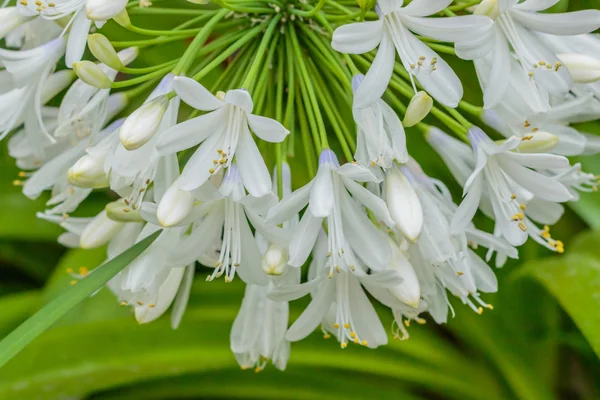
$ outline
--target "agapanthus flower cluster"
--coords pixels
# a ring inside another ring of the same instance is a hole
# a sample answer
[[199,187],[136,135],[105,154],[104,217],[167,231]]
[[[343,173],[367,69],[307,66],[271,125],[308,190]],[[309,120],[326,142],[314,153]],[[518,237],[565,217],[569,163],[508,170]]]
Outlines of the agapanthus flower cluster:
[[[23,171],[15,182],[29,199],[50,192],[47,208],[37,215],[66,229],[58,240],[67,247],[106,248],[107,261],[158,231],[157,240],[107,284],[120,305],[132,308],[139,323],[150,323],[170,309],[173,329],[182,323],[194,275],[205,273],[206,281],[243,282],[247,289],[231,331],[231,348],[241,367],[261,370],[270,362],[285,370],[293,343],[319,329],[327,339],[334,335],[342,349],[352,344],[372,348],[386,344],[389,337],[407,339],[410,321],[446,323],[455,312],[453,296],[478,314],[492,307],[485,295],[499,290],[494,269],[519,256],[518,248],[530,239],[555,252],[564,253],[564,244],[549,231],[561,217],[566,203],[578,200],[580,191],[595,191],[599,180],[566,157],[600,152],[600,138],[578,130],[574,124],[600,118],[600,37],[591,33],[600,27],[600,10],[542,13],[557,1],[483,0],[479,3],[425,0],[401,1],[300,0],[212,1],[130,2],[122,0],[5,1],[0,11],[0,139],[8,139],[9,153]],[[457,57],[472,61],[477,75],[470,77],[481,89],[479,106],[463,101],[463,84],[452,66]],[[78,216],[78,208],[93,191],[103,192],[110,200],[97,216]],[[188,18],[183,24],[162,30],[151,29],[145,17],[162,13]],[[429,166],[443,163],[465,192],[454,196]],[[441,158],[432,160],[411,149],[411,136],[422,135]],[[295,321],[289,321],[289,302],[310,295],[310,303]],[[165,56],[156,65],[147,62],[173,43],[184,44],[181,54]],[[478,211],[494,222],[491,232],[478,229],[473,221]],[[110,34],[116,23],[136,36],[131,40],[118,40]],[[394,315],[391,330],[379,321],[384,309]]]

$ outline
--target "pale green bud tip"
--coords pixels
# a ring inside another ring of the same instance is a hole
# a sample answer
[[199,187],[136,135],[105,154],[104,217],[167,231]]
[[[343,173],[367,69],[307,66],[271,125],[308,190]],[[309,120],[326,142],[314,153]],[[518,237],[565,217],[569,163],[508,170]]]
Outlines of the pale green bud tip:
[[102,161],[89,155],[84,155],[68,170],[68,182],[72,185],[83,188],[90,188],[95,189],[104,188],[109,186],[109,179],[104,170]]
[[284,272],[287,266],[287,254],[285,250],[274,245],[271,245],[265,253],[263,257],[262,267],[264,272],[269,275],[279,276]]
[[142,222],[143,220],[140,213],[139,208],[134,206],[124,199],[121,199],[114,202],[112,202],[106,205],[105,209],[107,217],[114,221],[119,222]]
[[84,229],[80,237],[80,248],[87,249],[96,248],[104,245],[116,236],[124,226],[124,224],[120,222],[116,222],[108,218],[106,212],[103,211],[91,221]]
[[600,60],[587,55],[574,53],[563,53],[557,55],[562,63],[557,62],[553,67],[556,71],[560,68],[561,64],[567,67],[568,70],[574,81],[574,82],[583,84],[596,82],[596,81],[600,80]]
[[88,45],[90,50],[94,56],[100,61],[106,65],[116,70],[121,70],[124,66],[122,62],[119,58],[114,48],[108,39],[104,35],[97,33],[88,35]]
[[123,27],[127,27],[132,26],[131,21],[126,9],[123,9],[120,13],[113,17],[113,20]]
[[497,0],[483,0],[474,10],[473,14],[478,15],[484,15],[494,19],[499,16],[499,12],[497,2]]
[[89,61],[81,61],[73,63],[73,69],[79,78],[80,79],[91,86],[102,89],[110,89],[112,82],[108,77],[97,64]]
[[547,153],[551,151],[558,144],[559,140],[558,136],[555,135],[548,132],[538,130],[527,135],[522,138],[521,142],[517,148],[519,152],[528,153]]
[[127,150],[134,150],[139,148],[149,141],[156,133],[169,104],[169,99],[167,95],[162,95],[143,105],[130,115],[123,124],[120,130],[120,141]]
[[433,104],[433,100],[425,91],[420,91],[412,98],[407,108],[406,114],[402,124],[406,127],[411,127],[422,121],[429,113],[431,111]]

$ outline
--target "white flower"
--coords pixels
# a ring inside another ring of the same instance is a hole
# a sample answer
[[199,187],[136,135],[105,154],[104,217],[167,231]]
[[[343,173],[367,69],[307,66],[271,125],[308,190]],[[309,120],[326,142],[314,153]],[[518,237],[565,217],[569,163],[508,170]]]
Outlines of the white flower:
[[392,76],[395,58],[395,48],[406,70],[415,77],[429,94],[444,105],[456,107],[463,94],[462,86],[459,79],[446,62],[435,52],[413,35],[412,31],[424,36],[448,42],[456,42],[468,40],[474,36],[479,37],[488,31],[492,23],[488,18],[479,16],[464,16],[448,18],[422,18],[437,13],[447,7],[452,1],[446,0],[435,2],[424,0],[416,0],[402,8],[403,0],[379,0],[378,5],[378,12],[380,19],[376,21],[354,23],[338,27],[332,37],[332,48],[343,53],[361,54],[369,52],[379,45],[377,55],[370,68],[362,85],[356,93],[354,103],[356,107],[363,108],[373,103],[382,96]]
[[175,89],[179,97],[185,102],[195,108],[209,113],[179,124],[161,135],[157,144],[160,154],[170,154],[200,145],[183,170],[179,186],[184,190],[193,190],[199,187],[222,168],[229,167],[235,156],[244,186],[253,197],[261,197],[271,192],[271,182],[268,171],[249,129],[262,139],[271,142],[282,142],[289,132],[278,122],[272,119],[252,114],[253,103],[249,93],[245,90],[231,90],[216,97],[201,85],[190,78],[175,77]]
[[569,161],[564,157],[547,154],[529,154],[510,152],[521,143],[521,138],[513,137],[500,145],[495,144],[481,129],[474,127],[469,130],[469,136],[477,161],[474,171],[465,183],[464,190],[465,196],[452,221],[452,231],[457,233],[463,230],[472,219],[485,192],[489,198],[495,219],[501,234],[510,244],[517,246],[523,244],[527,237],[527,227],[523,221],[523,208],[516,197],[534,197],[551,202],[565,202],[572,198],[567,189],[559,182],[531,169],[550,169],[568,167]]
[[371,222],[362,208],[361,204],[368,208],[389,226],[393,226],[393,222],[383,201],[355,181],[372,181],[376,178],[364,167],[357,164],[346,164],[340,167],[334,153],[326,148],[320,155],[318,173],[312,181],[285,198],[268,212],[267,223],[274,225],[287,221],[308,204],[307,208],[299,223],[292,231],[292,237],[289,245],[290,259],[289,264],[296,267],[302,266],[307,259],[317,239],[323,221],[326,217],[329,231],[328,250],[331,254],[331,274],[335,270],[347,271],[355,269],[358,257],[370,268],[381,270],[391,261],[391,251],[383,233]]
[[147,102],[131,114],[125,121],[120,130],[120,141],[127,150],[136,150],[148,142],[155,135],[159,128],[163,117],[169,107],[170,99],[165,95],[161,95]]
[[71,17],[67,27],[69,29],[68,42],[66,52],[66,63],[69,68],[75,62],[80,61],[85,50],[88,35],[93,19],[99,26],[125,8],[127,2],[123,0],[102,0],[103,6],[97,5],[98,2],[89,0],[90,5],[86,13],[86,0],[56,0],[52,1],[44,0],[39,0],[35,1],[24,1],[18,2],[18,6],[21,12],[27,16],[35,16],[39,15],[46,19],[57,20],[66,17]]
[[309,335],[320,323],[327,338],[333,333],[340,342],[342,348],[346,348],[349,342],[373,348],[387,343],[387,336],[376,312],[362,288],[360,283],[366,283],[373,287],[384,289],[397,286],[402,283],[402,279],[396,271],[389,270],[367,275],[362,265],[357,263],[353,272],[347,270],[331,275],[330,271],[335,267],[333,257],[328,256],[327,243],[332,240],[321,231],[319,239],[315,248],[309,274],[309,282],[298,285],[283,285],[272,289],[269,295],[271,299],[281,301],[291,301],[311,293],[312,301],[302,314],[289,329],[286,335],[286,339],[292,341],[298,341]]
[[7,70],[2,73],[8,73],[14,86],[3,93],[0,89],[0,139],[24,122],[27,133],[31,136],[31,144],[37,147],[38,155],[43,156],[43,148],[55,142],[44,126],[41,109],[42,105],[68,85],[72,79],[71,72],[64,71],[54,74],[49,80],[49,75],[54,69],[64,50],[64,39],[58,38],[32,50],[15,51],[0,49],[0,61]]
[[[408,153],[406,147],[406,136],[402,125],[396,113],[382,100],[380,99],[365,108],[361,108],[353,107],[353,113],[354,119],[357,125],[357,147],[355,159],[364,166],[372,168],[376,166],[386,169],[391,167],[393,161],[406,162],[408,159]],[[365,75],[356,75],[352,81],[353,92],[356,92]]]
[[[262,221],[258,215],[258,211],[268,209],[277,199],[271,194],[259,198],[255,198],[245,193],[238,166],[234,162],[229,168],[218,190],[210,181],[192,193],[200,202],[194,202],[187,216],[178,215],[179,222],[175,226],[193,225],[188,236],[183,240],[172,263],[189,264],[201,258],[218,240],[222,239],[218,260],[214,266],[215,270],[206,280],[210,281],[224,275],[226,282],[231,282],[237,273],[244,282],[265,285],[268,281],[262,269],[262,259],[248,222],[249,218],[256,229],[266,234]],[[171,200],[165,196],[157,207],[146,203],[142,204],[142,216],[147,220],[158,225],[157,211],[164,207],[164,202]],[[282,231],[267,236],[274,239],[276,243],[282,243]],[[179,177],[166,192],[181,189]],[[178,199],[188,195],[179,193]],[[273,232],[281,228],[271,228]],[[186,207],[190,204],[186,202]]]
[[[520,3],[516,0],[491,0],[482,3],[475,12],[490,16],[494,21],[494,29],[485,35],[475,35],[469,40],[456,43],[456,54],[463,59],[479,59],[488,55],[488,67],[478,69],[478,73],[486,76],[484,88],[484,100],[486,108],[494,106],[501,100],[506,89],[512,72],[518,67],[552,96],[564,96],[573,84],[567,68],[561,68],[562,63],[553,51],[543,44],[535,34],[537,32],[559,35],[575,35],[592,31],[600,28],[600,10],[587,10],[565,13],[538,13],[556,4],[555,0],[547,1],[527,0]],[[520,65],[514,65],[511,47]]]

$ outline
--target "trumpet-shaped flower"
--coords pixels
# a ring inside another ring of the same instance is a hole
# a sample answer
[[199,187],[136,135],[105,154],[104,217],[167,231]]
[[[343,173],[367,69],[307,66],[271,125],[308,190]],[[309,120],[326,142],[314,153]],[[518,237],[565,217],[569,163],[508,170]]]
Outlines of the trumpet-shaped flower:
[[160,154],[170,154],[200,145],[183,170],[180,185],[181,189],[190,191],[199,187],[223,168],[229,168],[235,156],[244,186],[251,196],[260,197],[271,192],[271,182],[269,174],[261,155],[252,136],[251,131],[264,140],[271,142],[280,142],[290,133],[280,123],[272,119],[252,114],[253,103],[249,93],[245,90],[231,90],[226,93],[221,93],[216,97],[201,85],[190,78],[176,77],[174,85],[178,96],[185,102],[195,108],[209,113],[176,125],[159,138],[157,145]]
[[404,67],[410,75],[415,77],[428,93],[442,104],[455,108],[464,93],[459,79],[447,63],[433,50],[414,36],[413,32],[436,39],[448,42],[459,42],[483,35],[491,28],[492,21],[483,16],[465,16],[446,18],[423,18],[437,13],[447,7],[452,2],[447,0],[432,3],[426,0],[416,0],[403,7],[403,1],[391,0],[378,1],[378,13],[381,18],[377,21],[361,22],[340,26],[333,34],[332,45],[334,49],[343,53],[360,54],[369,52],[379,45],[377,54],[362,84],[355,94],[354,105],[360,109],[375,103],[383,94],[392,76],[396,51]]
[[383,201],[355,181],[374,181],[376,177],[365,168],[357,164],[346,164],[340,167],[335,154],[327,148],[321,152],[317,175],[310,183],[297,190],[270,210],[267,216],[267,223],[275,225],[286,221],[309,204],[300,222],[291,232],[292,236],[289,247],[290,255],[289,265],[300,267],[305,263],[317,239],[322,222],[326,218],[329,231],[328,240],[328,250],[331,254],[331,270],[353,270],[358,263],[357,256],[370,268],[379,270],[384,268],[391,259],[391,251],[383,233],[369,220],[361,205],[368,208],[389,226],[394,226],[388,210]]

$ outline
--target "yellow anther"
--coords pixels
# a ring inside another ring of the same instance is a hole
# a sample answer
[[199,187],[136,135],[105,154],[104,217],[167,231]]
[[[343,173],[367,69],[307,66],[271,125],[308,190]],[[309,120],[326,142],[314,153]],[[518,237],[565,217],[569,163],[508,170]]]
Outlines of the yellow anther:
[[350,329],[350,324],[348,323],[344,323],[343,327],[346,329]]
[[323,339],[330,339],[331,337],[331,335],[327,333],[325,333],[323,337],[325,338]]
[[340,267],[336,265],[335,269],[336,271],[336,272],[340,273],[341,271]]
[[139,301],[136,303],[141,306],[144,304],[143,302]]
[[333,271],[330,271],[328,275],[329,276],[327,277],[331,279],[333,276]]
[[481,307],[479,307],[477,311],[477,312],[480,316],[483,312],[483,308]]
[[519,206],[522,211],[523,211],[525,210],[527,206],[524,204],[520,204],[520,206]]
[[124,301],[123,300],[120,304],[121,308],[122,307],[127,305],[127,302]]
[[23,185],[23,181],[19,180],[13,180],[13,183],[12,181],[13,186],[21,186]]
[[527,231],[527,227],[523,222],[519,222],[518,227],[519,225],[519,227],[523,232]]
[[76,280],[72,280],[68,283],[72,286],[74,285],[77,284],[78,281]]
[[519,212],[515,215],[517,215],[518,219],[522,221],[523,219],[524,221],[524,214],[521,212]]
[[353,343],[358,344],[359,343],[359,339],[358,338],[354,338]]
[[335,329],[339,329],[340,327],[341,326],[337,323],[334,323],[333,326]]
[[260,367],[256,367],[254,371],[256,372],[254,373],[258,373],[261,372],[261,368]]
[[18,174],[18,176],[24,178],[22,177],[27,177],[27,173],[23,171],[20,171]]
[[464,274],[464,272],[458,271],[455,273],[459,276],[463,276]]
[[516,194],[512,194],[511,197],[512,200],[515,200],[517,198]]
[[556,246],[559,247],[563,247],[564,245],[564,243],[560,240],[556,240],[555,243],[556,241]]
[[124,208],[123,211],[126,212],[126,213],[131,211],[132,210],[128,208]]
[[341,344],[341,348],[344,349],[347,347],[347,343],[346,342],[342,342]]
[[349,332],[351,333],[349,334],[351,338],[355,338],[356,337],[356,333],[352,331],[353,332]]
[[410,321],[411,320],[407,319],[405,321],[404,319],[404,324],[406,327],[410,327]]
[[151,303],[148,305],[150,308],[154,308],[155,306],[155,304]]
[[511,219],[513,221],[519,221],[519,216],[516,214],[512,216]]
[[418,324],[422,325],[426,324],[426,320],[422,318],[417,318],[416,321]]
[[66,272],[69,274],[71,274],[75,271],[71,268],[66,268]]
[[528,120],[527,119],[524,123],[524,127],[526,128],[530,126],[530,124]]
[[368,341],[367,340],[363,340],[362,343],[363,346],[367,346],[368,345]]
[[492,310],[494,309],[493,305],[489,304],[487,304],[486,307],[487,309]]
[[83,276],[87,276],[89,272],[88,268],[84,266],[80,266],[82,267],[79,267],[79,274]]
[[209,173],[212,174],[216,171],[212,168],[210,170],[209,168]]
[[546,64],[546,62],[544,61],[539,61],[538,64],[542,66],[545,66]]
[[532,71],[528,73],[529,78],[530,77],[533,77],[534,76],[534,72]]
[[535,132],[539,130],[539,128],[535,127],[533,129],[532,127],[532,132]]

